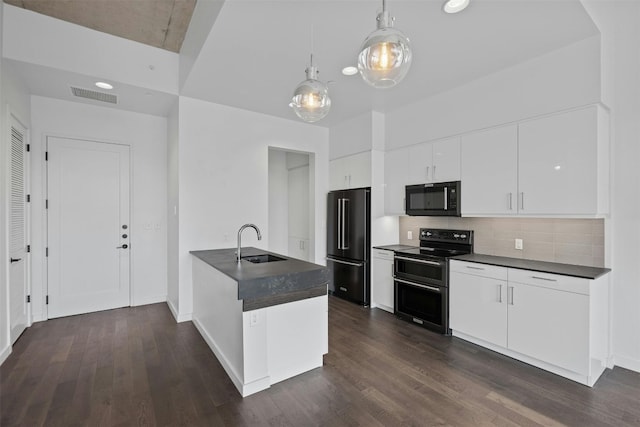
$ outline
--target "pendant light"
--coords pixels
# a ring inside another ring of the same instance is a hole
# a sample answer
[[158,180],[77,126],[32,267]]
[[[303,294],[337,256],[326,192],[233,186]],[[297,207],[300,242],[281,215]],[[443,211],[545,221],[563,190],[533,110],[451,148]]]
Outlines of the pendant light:
[[307,78],[297,86],[289,106],[292,107],[297,116],[306,122],[312,123],[320,120],[328,114],[331,106],[331,101],[328,94],[328,89],[326,84],[318,80],[317,76],[319,72],[317,68],[313,66],[313,55],[311,55],[310,64],[305,71]]
[[409,39],[400,31],[393,28],[393,18],[386,9],[386,0],[383,0],[383,11],[377,15],[377,30],[371,33],[365,40],[361,48],[358,58],[358,69],[365,82],[377,88],[389,88],[395,86],[406,76],[411,64],[412,56]]

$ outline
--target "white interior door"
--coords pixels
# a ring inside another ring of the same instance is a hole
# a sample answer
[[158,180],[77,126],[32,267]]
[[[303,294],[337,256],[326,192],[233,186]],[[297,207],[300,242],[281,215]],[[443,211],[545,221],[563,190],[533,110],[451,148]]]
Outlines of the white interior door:
[[28,167],[26,145],[26,129],[15,118],[11,117],[11,125],[10,148],[11,152],[10,205],[10,240],[9,244],[10,266],[9,270],[10,332],[11,343],[15,342],[28,325],[29,321],[27,298],[28,292],[28,256],[27,251],[28,225],[28,212],[26,200],[27,195]]
[[48,317],[53,318],[121,307],[130,305],[129,278],[130,256],[129,199],[129,147],[122,145],[53,137],[49,137],[47,141],[48,213]]

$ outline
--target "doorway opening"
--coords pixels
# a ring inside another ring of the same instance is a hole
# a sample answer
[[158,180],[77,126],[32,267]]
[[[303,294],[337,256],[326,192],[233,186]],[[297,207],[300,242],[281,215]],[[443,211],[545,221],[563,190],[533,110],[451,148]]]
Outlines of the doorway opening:
[[269,147],[269,250],[278,253],[306,261],[315,262],[315,209],[314,154]]

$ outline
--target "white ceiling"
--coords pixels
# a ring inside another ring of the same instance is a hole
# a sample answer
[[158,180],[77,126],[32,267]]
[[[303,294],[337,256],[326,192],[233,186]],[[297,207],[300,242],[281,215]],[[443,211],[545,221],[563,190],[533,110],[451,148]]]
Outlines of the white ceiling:
[[[359,76],[345,77],[339,72],[344,66],[354,64],[361,42],[375,27],[376,14],[381,8],[382,0],[226,0],[186,82],[180,90],[183,95],[298,121],[288,105],[295,86],[304,79],[311,49],[322,81],[332,81],[329,86],[333,110],[316,125],[329,126],[371,110],[386,112],[440,92],[445,91],[596,34],[598,30],[578,0],[472,0],[469,9],[455,15],[447,15],[441,11],[442,0],[389,0],[386,7],[396,19],[396,26],[411,38],[414,55],[413,65],[406,79],[393,89],[377,90],[366,85]],[[93,80],[89,77],[67,74],[13,61],[5,61],[20,74],[32,91],[38,95],[77,100],[66,93],[69,83],[85,87]],[[130,105],[119,108],[164,115],[176,97],[129,87],[118,87],[120,99],[131,99]],[[64,88],[55,90],[41,80],[50,80]]]

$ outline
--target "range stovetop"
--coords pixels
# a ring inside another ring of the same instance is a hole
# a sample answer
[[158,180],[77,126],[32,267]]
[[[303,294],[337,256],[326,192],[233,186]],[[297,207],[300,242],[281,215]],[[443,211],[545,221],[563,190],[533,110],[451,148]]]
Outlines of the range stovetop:
[[473,253],[473,230],[429,229],[421,228],[419,237],[420,241],[420,247],[399,251],[399,253],[421,258],[437,258],[444,259],[459,255]]

